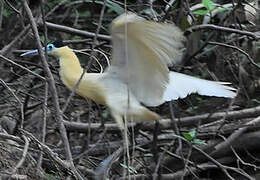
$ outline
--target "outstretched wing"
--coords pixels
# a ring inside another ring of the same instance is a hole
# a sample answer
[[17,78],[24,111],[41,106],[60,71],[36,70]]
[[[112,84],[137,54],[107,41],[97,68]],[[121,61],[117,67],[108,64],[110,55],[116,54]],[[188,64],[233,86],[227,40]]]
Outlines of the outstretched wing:
[[170,72],[169,76],[170,80],[163,97],[164,101],[168,101],[175,100],[180,98],[184,98],[188,95],[192,93],[197,93],[201,95],[212,96],[230,98],[232,98],[236,96],[235,89],[226,85],[230,84],[231,83],[221,82],[211,81],[197,78],[183,74],[175,72]]
[[161,104],[163,101],[163,96],[165,88],[169,81],[169,72],[168,65],[177,62],[181,54],[180,50],[183,46],[183,42],[185,39],[179,28],[172,24],[167,24],[148,21],[132,13],[128,13],[120,16],[113,21],[111,29],[113,49],[112,56],[112,62],[107,72],[112,74],[125,83],[126,83],[131,91],[139,101],[149,106],[155,106]]

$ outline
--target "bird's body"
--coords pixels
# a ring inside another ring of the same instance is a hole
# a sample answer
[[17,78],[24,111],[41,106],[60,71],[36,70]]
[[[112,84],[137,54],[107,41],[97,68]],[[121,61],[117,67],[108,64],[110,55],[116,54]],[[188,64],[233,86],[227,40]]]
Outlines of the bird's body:
[[[175,25],[159,23],[148,21],[134,14],[130,13],[121,15],[113,21],[111,29],[113,48],[111,66],[107,68],[104,73],[85,73],[76,91],[79,95],[85,98],[89,98],[96,102],[107,106],[110,110],[112,115],[122,130],[124,127],[123,118],[127,120],[131,119],[137,122],[159,120],[160,116],[146,108],[143,104],[150,106],[157,106],[167,101],[183,98],[192,93],[198,93],[202,95],[231,98],[235,96],[234,89],[226,85],[227,83],[204,80],[179,73],[169,71],[168,65],[178,62],[180,54],[180,50],[183,46],[184,37],[181,31]],[[83,73],[83,69],[75,53],[68,46],[56,47],[52,44],[46,47],[51,54],[59,58],[60,66],[60,77],[64,84],[71,90],[73,89]],[[35,50],[22,55],[32,54],[38,52]]]
[[[123,83],[116,77],[116,73],[104,72],[106,73],[85,73],[80,81],[79,85],[76,91],[82,97],[91,99],[97,103],[105,105],[109,107],[112,114],[117,122],[122,129],[123,127],[123,121],[121,121],[123,116],[128,115],[127,119],[128,118],[133,118],[137,122],[141,122],[147,120],[159,120],[160,118],[158,115],[141,105],[132,93],[128,88],[127,84]],[[66,46],[60,48],[58,55],[60,59],[60,71],[59,71],[61,79],[66,86],[71,90],[75,87],[83,72],[83,68],[81,66],[77,57],[74,53],[73,50]]]

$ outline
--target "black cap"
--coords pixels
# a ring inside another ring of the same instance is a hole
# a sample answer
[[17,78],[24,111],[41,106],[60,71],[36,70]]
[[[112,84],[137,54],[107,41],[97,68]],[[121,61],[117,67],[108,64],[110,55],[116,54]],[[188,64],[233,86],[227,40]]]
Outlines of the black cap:
[[67,43],[66,43],[59,39],[59,40],[54,41],[53,44],[56,48],[59,48],[67,45]]

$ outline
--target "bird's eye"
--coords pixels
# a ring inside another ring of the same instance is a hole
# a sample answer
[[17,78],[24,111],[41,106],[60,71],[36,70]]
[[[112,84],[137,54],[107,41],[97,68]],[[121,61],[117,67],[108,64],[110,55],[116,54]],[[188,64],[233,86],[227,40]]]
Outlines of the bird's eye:
[[48,52],[49,51],[50,51],[54,49],[54,45],[52,44],[51,44],[47,45]]

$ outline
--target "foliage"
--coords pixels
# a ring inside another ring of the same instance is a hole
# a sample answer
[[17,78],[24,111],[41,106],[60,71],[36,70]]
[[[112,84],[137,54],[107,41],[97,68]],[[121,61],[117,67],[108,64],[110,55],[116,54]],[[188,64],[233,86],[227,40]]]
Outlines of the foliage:
[[138,173],[137,172],[134,167],[128,166],[122,163],[120,163],[120,167],[121,166],[126,169],[127,169],[129,173],[134,174]]
[[183,135],[185,139],[195,144],[203,145],[207,145],[204,140],[197,139],[196,136],[196,130],[194,129],[188,132],[189,133],[184,133]]
[[219,12],[228,11],[232,10],[232,8],[219,7],[219,5],[214,3],[213,1],[209,0],[202,0],[202,3],[203,5],[206,9],[207,10],[201,9],[194,11],[194,14],[199,15],[204,15],[202,16],[209,14],[214,10],[219,13]]

